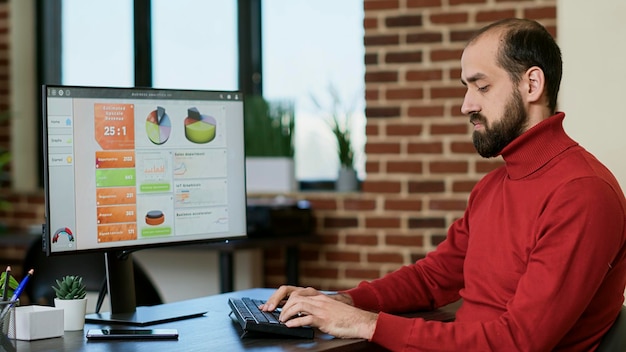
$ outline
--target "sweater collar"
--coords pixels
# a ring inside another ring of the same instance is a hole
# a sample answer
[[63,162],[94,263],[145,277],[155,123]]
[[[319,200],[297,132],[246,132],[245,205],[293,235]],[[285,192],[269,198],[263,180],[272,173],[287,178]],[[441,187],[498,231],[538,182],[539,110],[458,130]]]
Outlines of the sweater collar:
[[564,112],[559,112],[554,115],[544,120],[521,135],[514,140],[502,150],[500,154],[504,159],[507,172],[511,179],[520,179],[529,175],[537,171],[555,157],[567,149],[578,144],[567,135],[563,128],[562,123],[565,117]]

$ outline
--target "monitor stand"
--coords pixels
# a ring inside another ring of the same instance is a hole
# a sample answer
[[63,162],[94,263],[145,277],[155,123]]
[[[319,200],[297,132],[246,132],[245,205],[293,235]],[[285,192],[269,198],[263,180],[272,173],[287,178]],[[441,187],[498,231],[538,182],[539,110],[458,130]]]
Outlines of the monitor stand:
[[183,302],[176,302],[150,306],[136,306],[136,299],[132,257],[130,253],[107,252],[105,256],[108,291],[111,303],[111,312],[87,314],[84,320],[89,323],[144,326],[196,317],[203,315],[209,310]]

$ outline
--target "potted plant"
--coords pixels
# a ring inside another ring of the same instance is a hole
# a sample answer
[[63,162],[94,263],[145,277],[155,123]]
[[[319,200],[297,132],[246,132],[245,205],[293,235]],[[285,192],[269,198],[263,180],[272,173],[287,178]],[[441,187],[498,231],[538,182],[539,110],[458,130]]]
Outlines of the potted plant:
[[355,191],[358,187],[358,183],[357,174],[354,165],[354,148],[351,137],[351,119],[353,111],[353,107],[346,107],[342,101],[339,92],[331,83],[328,89],[328,93],[330,101],[330,107],[326,107],[313,95],[312,100],[315,106],[319,109],[330,115],[329,125],[337,145],[337,153],[339,164],[338,177],[336,183],[336,190],[341,191]]
[[64,309],[64,330],[69,331],[82,330],[84,327],[84,323],[86,312],[86,306],[87,302],[86,295],[86,288],[83,282],[83,278],[79,276],[68,275],[59,280],[58,278],[56,281],[56,286],[52,286],[56,296],[54,300],[55,307]]
[[296,185],[294,161],[294,142],[293,137],[295,125],[295,116],[293,103],[288,101],[270,102],[258,94],[245,97],[244,112],[245,119],[244,128],[245,135],[247,188],[247,192],[291,192],[296,190]]

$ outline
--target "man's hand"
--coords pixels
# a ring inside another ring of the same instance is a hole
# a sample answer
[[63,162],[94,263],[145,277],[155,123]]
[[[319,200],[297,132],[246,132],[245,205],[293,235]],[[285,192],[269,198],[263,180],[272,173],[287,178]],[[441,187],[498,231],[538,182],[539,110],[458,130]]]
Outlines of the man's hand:
[[266,311],[272,311],[278,307],[284,302],[280,316],[280,320],[290,327],[305,326],[313,326],[318,328],[322,331],[336,337],[347,338],[360,338],[371,339],[375,329],[378,314],[361,310],[351,306],[352,302],[350,296],[345,294],[327,295],[313,288],[302,288],[291,286],[281,286],[260,308]]

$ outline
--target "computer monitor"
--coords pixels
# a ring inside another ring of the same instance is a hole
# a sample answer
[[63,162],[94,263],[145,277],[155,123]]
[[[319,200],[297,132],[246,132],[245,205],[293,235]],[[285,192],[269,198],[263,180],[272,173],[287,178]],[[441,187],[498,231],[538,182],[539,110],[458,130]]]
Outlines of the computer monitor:
[[48,255],[70,255],[92,251],[105,252],[111,312],[87,316],[92,319],[142,325],[192,316],[203,312],[187,312],[159,307],[136,307],[130,253],[143,248],[212,242],[223,242],[246,236],[246,206],[243,99],[240,92],[133,88],[90,87],[48,85],[42,86],[45,208],[44,246]]

